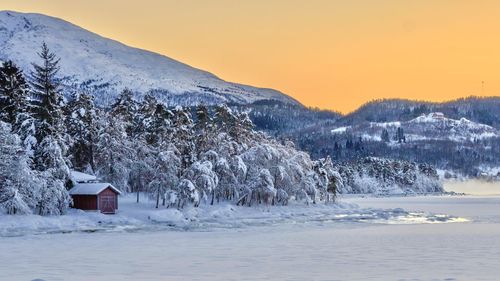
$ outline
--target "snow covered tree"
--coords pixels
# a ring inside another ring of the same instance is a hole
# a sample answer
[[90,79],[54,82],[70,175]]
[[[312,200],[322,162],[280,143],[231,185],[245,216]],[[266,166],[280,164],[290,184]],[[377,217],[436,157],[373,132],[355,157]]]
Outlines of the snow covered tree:
[[28,98],[28,85],[21,70],[11,61],[2,62],[0,69],[0,120],[9,123],[14,127],[14,131],[17,131],[20,127],[23,121],[27,119],[29,111]]
[[50,170],[53,176],[57,179],[59,179],[65,182],[69,177],[69,169],[60,146],[59,145],[56,139],[51,136],[45,137],[39,145],[37,157],[38,168],[42,171],[46,171]]
[[44,42],[39,56],[42,60],[42,64],[37,64],[33,63],[34,70],[31,76],[31,83],[32,97],[35,101],[34,108],[34,131],[37,142],[34,152],[34,164],[37,170],[42,171],[50,171],[55,179],[62,181],[63,185],[67,183],[69,179],[69,169],[64,157],[66,148],[63,140],[64,128],[63,102],[56,76],[59,70],[59,60],[54,53],[50,51]]
[[290,191],[289,187],[293,184],[286,168],[282,165],[278,165],[272,166],[269,170],[273,179],[273,184],[277,191],[277,195],[280,195],[276,199],[278,203],[282,205],[286,205],[290,196],[286,190]]
[[343,182],[342,178],[336,169],[330,157],[328,157],[317,160],[314,164],[314,169],[317,175],[316,179],[322,196],[326,203],[333,201],[336,197],[338,193],[343,187]]
[[[239,184],[236,176],[228,160],[221,156],[215,164],[215,172],[219,181],[218,187],[215,189],[214,194],[216,194],[217,201],[218,200],[222,199],[227,200],[231,200],[235,198],[239,197]],[[213,205],[213,199],[212,202]]]
[[194,129],[196,136],[195,138],[196,142],[196,146],[197,154],[203,153],[209,150],[213,149],[216,144],[215,126],[212,118],[211,117],[207,107],[203,105],[199,105],[196,109],[196,123]]
[[340,165],[336,165],[335,168],[342,177],[343,184],[339,186],[339,193],[376,193],[380,194],[387,193],[411,193],[434,192],[440,192],[443,190],[442,185],[439,181],[436,170],[428,165],[418,165],[413,162],[372,157],[368,157]]
[[211,194],[212,199],[211,202],[213,202],[214,196],[219,183],[219,180],[216,173],[213,170],[213,166],[211,162],[207,160],[203,161],[194,162],[186,171],[183,176],[186,179],[193,183],[197,190],[197,194],[201,195],[200,199],[203,199],[208,202],[208,198]]
[[68,207],[71,202],[71,198],[68,193],[63,182],[59,179],[54,177],[54,173],[50,171],[46,171],[41,174],[44,180],[40,188],[40,194],[38,203],[36,207],[39,215],[60,215],[65,214]]
[[128,136],[132,136],[137,133],[136,128],[135,118],[137,111],[137,107],[138,107],[137,103],[133,98],[133,92],[128,89],[124,89],[119,96],[113,105],[111,106],[110,115],[116,118],[120,119],[124,126],[126,132]]
[[200,195],[194,184],[189,180],[187,179],[182,179],[179,183],[178,188],[177,186],[178,192],[177,207],[179,208],[183,208],[185,204],[190,202],[194,204],[195,208],[199,205],[200,201]]
[[195,145],[193,139],[194,134],[193,131],[193,122],[190,114],[188,110],[181,107],[176,107],[174,111],[173,122],[173,131],[172,133],[173,137],[171,141],[179,152],[183,169],[187,168],[194,162],[195,158]]
[[150,124],[158,103],[155,97],[147,93],[144,97],[142,102],[138,103],[137,108],[137,112],[133,115],[134,122],[136,125],[135,131],[139,134],[143,135]]
[[219,131],[227,133],[231,138],[241,144],[246,144],[251,141],[253,141],[255,136],[252,129],[254,125],[246,113],[234,113],[227,105],[223,104],[224,105],[217,106],[215,109],[214,121],[217,126]]
[[38,202],[39,191],[38,189],[41,182],[36,172],[32,171],[29,165],[29,157],[24,151],[19,138],[10,132],[10,125],[0,121],[0,210],[4,210],[7,214],[30,214]]
[[[139,203],[140,197],[140,193],[147,191],[150,184],[153,180],[155,176],[155,172],[153,168],[150,164],[151,161],[144,161],[147,159],[142,158],[141,161],[133,162],[130,165],[128,177],[128,185],[130,188],[130,192],[136,192],[136,202]],[[126,177],[125,173],[122,177]]]
[[119,118],[108,115],[99,119],[99,129],[96,146],[95,164],[96,166],[96,174],[112,184],[121,190],[126,191],[130,191],[128,183],[131,164],[136,160],[136,152],[131,141],[127,136],[124,122]]
[[95,163],[94,159],[98,133],[97,120],[97,113],[94,106],[93,97],[84,93],[73,96],[72,100],[68,103],[65,109],[67,117],[66,120],[66,129],[69,139],[69,151],[70,159],[75,169],[82,171],[92,169],[90,170],[95,171]]
[[258,139],[259,135],[253,130],[254,126],[253,122],[252,122],[247,113],[243,112],[236,115],[235,122],[231,128],[230,133],[234,139],[238,142],[243,144],[247,144],[254,141]]
[[38,54],[42,61],[41,65],[33,63],[34,70],[31,76],[31,85],[32,95],[35,102],[34,111],[37,122],[36,137],[39,143],[47,136],[60,137],[63,131],[64,120],[62,108],[63,100],[56,77],[59,70],[59,60],[54,53],[50,52],[50,51],[45,43],[43,43],[41,52]]
[[259,202],[259,204],[261,200],[266,204],[274,203],[274,199],[277,193],[277,191],[274,187],[273,179],[268,169],[262,169],[259,173],[259,179],[256,186],[257,196]]
[[167,151],[158,153],[158,157],[156,157],[152,167],[154,172],[152,176],[152,179],[147,188],[149,192],[151,197],[156,201],[156,208],[159,208],[160,198],[162,198],[162,205],[165,206],[166,200],[167,192],[175,188],[179,183],[178,175],[178,171],[180,168],[180,160],[173,151]]
[[173,113],[167,109],[165,105],[158,103],[154,97],[150,95],[146,95],[138,111],[137,118],[138,130],[148,144],[158,147],[167,147],[172,134],[172,130],[171,125],[172,125]]
[[35,121],[32,116],[32,105],[28,98],[28,94],[29,88],[21,70],[16,65],[10,61],[8,61],[3,63],[0,69],[0,119],[12,125],[13,132],[19,135],[28,155],[32,156],[34,148],[37,142],[35,136],[36,129],[35,126]]

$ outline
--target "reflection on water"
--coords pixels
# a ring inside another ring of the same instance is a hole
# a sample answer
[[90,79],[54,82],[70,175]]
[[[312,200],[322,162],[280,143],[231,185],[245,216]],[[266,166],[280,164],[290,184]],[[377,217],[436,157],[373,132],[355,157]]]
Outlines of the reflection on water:
[[412,212],[403,216],[395,217],[390,220],[384,221],[375,221],[375,222],[391,224],[427,224],[448,223],[458,223],[471,222],[467,218],[457,217],[447,215],[439,214],[433,215],[420,212]]
[[464,193],[474,195],[500,195],[500,182],[498,181],[489,182],[480,180],[469,180],[465,181],[445,181],[444,186],[445,190],[451,192]]

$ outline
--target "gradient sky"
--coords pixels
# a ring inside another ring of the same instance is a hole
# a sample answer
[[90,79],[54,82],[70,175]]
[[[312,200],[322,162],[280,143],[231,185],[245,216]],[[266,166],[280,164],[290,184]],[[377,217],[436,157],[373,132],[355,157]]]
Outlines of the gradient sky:
[[381,98],[404,98],[442,101],[472,95],[500,96],[500,0],[350,0],[248,0],[145,0],[137,1],[115,0],[52,0],[0,0],[0,9],[42,13],[62,18],[99,34],[135,47],[151,50],[213,73],[226,80],[263,87],[275,88],[294,97],[306,105],[348,112],[369,100]]

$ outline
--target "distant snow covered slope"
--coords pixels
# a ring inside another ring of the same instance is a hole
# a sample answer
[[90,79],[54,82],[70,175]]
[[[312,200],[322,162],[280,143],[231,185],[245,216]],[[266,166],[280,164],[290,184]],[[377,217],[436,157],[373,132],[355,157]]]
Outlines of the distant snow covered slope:
[[423,115],[408,121],[380,122],[376,122],[362,123],[347,127],[340,127],[332,130],[332,134],[343,133],[346,131],[360,135],[365,139],[381,141],[382,130],[386,129],[391,137],[395,134],[397,128],[401,127],[408,141],[417,140],[447,140],[459,142],[480,140],[489,138],[500,137],[500,132],[496,128],[483,124],[471,121],[465,118],[459,120],[448,118],[441,113],[436,112],[425,115]]
[[11,59],[26,71],[31,70],[31,63],[39,61],[37,54],[43,41],[46,42],[50,49],[60,58],[62,81],[68,91],[88,90],[95,95],[98,102],[109,103],[123,88],[128,88],[140,95],[150,91],[160,100],[172,105],[216,104],[227,102],[245,104],[260,100],[276,100],[291,104],[299,104],[296,100],[275,90],[259,88],[223,81],[211,73],[197,69],[162,55],[128,46],[116,41],[105,38],[60,19],[40,14],[22,13],[7,11],[0,11],[0,60]]

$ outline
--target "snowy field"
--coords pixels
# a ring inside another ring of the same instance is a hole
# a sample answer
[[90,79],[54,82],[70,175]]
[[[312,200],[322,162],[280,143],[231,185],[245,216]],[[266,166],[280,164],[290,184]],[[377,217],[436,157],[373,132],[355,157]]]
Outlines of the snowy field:
[[0,218],[0,280],[138,280],[497,280],[500,275],[500,187],[499,183],[486,185],[476,182],[446,184],[447,189],[477,194],[465,196],[376,197],[344,197],[338,206],[294,206],[278,208],[238,208],[228,205],[211,208],[188,209],[183,212],[172,210],[151,211],[147,205],[136,206],[129,197],[121,207],[119,215],[111,216],[74,212],[63,218],[43,218],[31,216],[20,219],[15,223],[7,215]]

